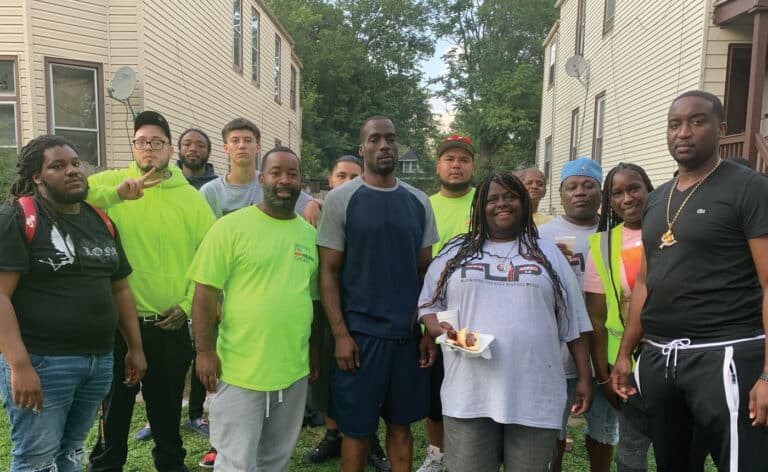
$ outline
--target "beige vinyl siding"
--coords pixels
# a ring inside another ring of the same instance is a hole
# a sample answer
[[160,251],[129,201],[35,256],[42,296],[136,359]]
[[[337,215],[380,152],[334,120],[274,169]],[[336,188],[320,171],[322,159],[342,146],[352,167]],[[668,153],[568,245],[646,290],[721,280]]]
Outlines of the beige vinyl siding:
[[[260,0],[242,0],[243,71],[239,73],[232,68],[232,0],[213,2],[206,0],[112,0],[105,2],[98,0],[3,0],[0,4],[0,50],[2,55],[18,57],[22,141],[49,131],[44,63],[46,59],[89,62],[102,65],[104,78],[103,104],[104,126],[101,134],[106,150],[102,163],[107,167],[122,167],[132,161],[130,146],[133,119],[127,106],[109,97],[112,76],[121,66],[129,66],[137,73],[137,85],[129,101],[136,112],[151,108],[163,113],[170,123],[175,144],[181,131],[192,126],[202,128],[212,139],[212,160],[218,173],[226,172],[228,165],[220,134],[221,128],[231,119],[242,116],[254,121],[261,128],[264,150],[271,148],[276,139],[300,152],[301,134],[301,105],[293,111],[290,106],[290,66],[297,70],[297,87],[301,79],[301,62],[293,55],[293,41]],[[253,7],[261,14],[261,86],[251,82],[251,35],[250,24]],[[273,98],[274,34],[280,35],[282,46],[282,103],[276,103]]]
[[18,143],[19,147],[32,137],[30,130],[32,126],[32,107],[29,95],[31,85],[30,76],[30,70],[25,43],[26,26],[23,0],[5,0],[0,3],[0,50],[0,55],[14,57],[16,61],[19,82],[17,86],[20,94],[19,113],[21,120],[17,125],[22,129],[21,137],[22,142]]
[[[143,108],[156,110],[164,114],[171,126],[175,142],[182,130],[192,126],[201,128],[210,136],[212,143],[211,161],[219,173],[225,172],[228,166],[220,131],[229,120],[241,116],[252,120],[261,130],[262,153],[272,147],[276,138],[299,153],[301,131],[300,110],[291,110],[288,95],[290,88],[290,65],[300,71],[300,66],[292,58],[292,42],[273,22],[272,17],[259,2],[243,1],[242,35],[243,51],[242,72],[232,66],[232,1],[212,2],[205,0],[144,0],[143,27],[140,40],[144,45],[144,59],[139,67],[140,80],[144,83]],[[258,86],[251,80],[251,30],[252,6],[260,13],[261,23],[260,71],[262,80]],[[274,34],[280,34],[282,45],[282,102],[274,102]],[[193,10],[206,21],[194,23],[196,34],[190,34],[190,20],[185,12]]]
[[716,95],[722,100],[724,100],[726,77],[727,73],[729,44],[752,44],[752,25],[751,16],[745,21],[730,23],[727,28],[721,28],[709,22],[707,29],[704,56],[704,62],[702,70],[702,88]]
[[666,114],[671,100],[684,91],[700,87],[705,26],[709,21],[709,8],[701,0],[617,2],[614,28],[603,36],[603,16],[604,0],[586,0],[586,31],[584,56],[589,64],[589,79],[586,87],[576,79],[565,74],[564,63],[574,52],[577,0],[564,0],[560,7],[559,42],[557,48],[556,82],[550,97],[544,84],[539,156],[543,160],[544,141],[550,134],[544,123],[551,123],[553,146],[552,177],[547,196],[541,205],[542,211],[561,212],[558,193],[560,171],[569,156],[571,111],[579,107],[578,156],[590,156],[592,149],[595,103],[595,97],[604,91],[606,100],[602,164],[605,172],[620,162],[632,162],[644,167],[656,185],[670,178],[675,165],[667,151],[665,138]]
[[[30,128],[25,128],[25,140],[33,136],[52,131],[49,127],[50,120],[48,99],[46,95],[45,68],[45,59],[89,62],[104,65],[103,69],[106,80],[108,54],[107,9],[103,1],[93,1],[38,0],[28,2],[29,37],[26,42],[31,60],[30,74],[31,78],[34,109],[30,136],[26,135]],[[107,132],[102,128],[100,138],[105,139]],[[105,103],[100,103],[101,109],[105,110]],[[107,155],[101,155],[103,164]]]

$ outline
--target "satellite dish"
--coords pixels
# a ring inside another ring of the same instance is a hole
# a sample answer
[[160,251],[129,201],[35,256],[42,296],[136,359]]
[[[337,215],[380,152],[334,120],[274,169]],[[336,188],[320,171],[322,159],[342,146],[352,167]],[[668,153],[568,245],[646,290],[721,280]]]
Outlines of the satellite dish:
[[129,98],[132,94],[136,85],[136,73],[131,67],[123,66],[116,71],[111,83],[110,96],[118,100],[123,101]]
[[565,71],[568,76],[575,77],[581,77],[587,69],[587,63],[583,56],[577,55],[571,57],[566,61],[565,66]]

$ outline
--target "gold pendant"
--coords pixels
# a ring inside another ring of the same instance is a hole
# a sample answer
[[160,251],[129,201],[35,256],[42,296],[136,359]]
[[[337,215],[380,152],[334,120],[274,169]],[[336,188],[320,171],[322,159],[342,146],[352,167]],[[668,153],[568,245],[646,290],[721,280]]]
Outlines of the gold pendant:
[[661,243],[658,249],[661,249],[675,245],[677,242],[670,228],[669,230],[662,234],[661,239]]

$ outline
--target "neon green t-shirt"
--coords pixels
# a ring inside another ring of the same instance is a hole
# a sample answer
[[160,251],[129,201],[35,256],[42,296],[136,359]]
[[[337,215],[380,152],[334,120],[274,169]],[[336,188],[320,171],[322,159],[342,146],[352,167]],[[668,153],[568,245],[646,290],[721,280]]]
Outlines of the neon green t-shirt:
[[317,276],[318,260],[316,245],[316,229],[299,217],[288,220],[281,220],[270,217],[253,205],[222,217],[211,228],[204,239],[190,267],[188,276],[191,280],[224,290],[222,314],[217,343],[217,353],[221,362],[222,380],[226,383],[251,390],[272,391],[286,388],[309,373],[309,340],[313,315],[312,300],[318,298]]
[[440,239],[438,243],[432,246],[433,252],[433,257],[435,257],[448,241],[457,235],[468,231],[470,223],[470,213],[472,200],[476,190],[473,187],[470,192],[463,196],[458,198],[448,198],[437,193],[430,196],[430,200],[434,213]]

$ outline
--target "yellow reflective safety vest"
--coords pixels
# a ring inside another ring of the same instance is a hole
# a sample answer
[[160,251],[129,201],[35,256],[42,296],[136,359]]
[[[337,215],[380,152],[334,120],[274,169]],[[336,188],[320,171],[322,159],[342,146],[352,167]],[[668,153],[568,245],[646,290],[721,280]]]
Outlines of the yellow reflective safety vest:
[[[605,295],[607,314],[605,326],[608,332],[607,341],[607,349],[608,361],[611,365],[615,362],[624,331],[624,327],[621,318],[621,300],[617,298],[617,293],[620,298],[622,294],[621,279],[621,271],[622,261],[621,257],[622,247],[622,230],[624,225],[623,223],[610,230],[610,248],[609,244],[608,231],[597,233],[590,236],[590,252],[598,274],[603,284]],[[610,261],[610,275],[607,262]]]

